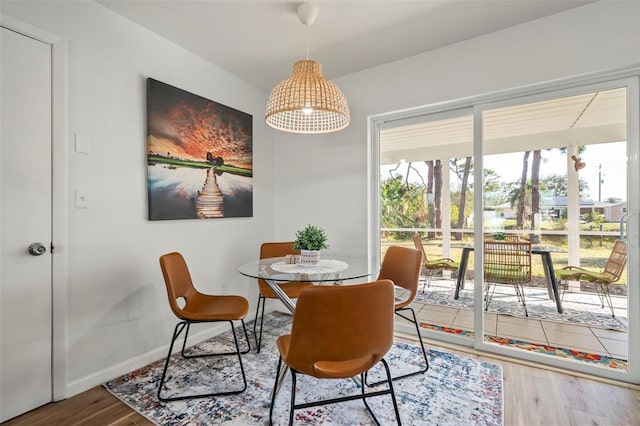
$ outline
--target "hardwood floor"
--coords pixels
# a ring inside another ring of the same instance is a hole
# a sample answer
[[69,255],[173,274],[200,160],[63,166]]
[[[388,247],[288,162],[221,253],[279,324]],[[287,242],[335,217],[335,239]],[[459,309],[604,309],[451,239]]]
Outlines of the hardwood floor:
[[[605,426],[640,425],[640,386],[620,386],[494,358],[461,351],[447,347],[443,350],[499,364],[503,366],[504,394],[504,426],[519,425],[527,426],[536,425],[600,425]],[[63,401],[52,403],[4,423],[3,426],[45,426],[58,425],[62,426],[151,425],[150,422],[121,402],[102,387],[96,387]],[[424,341],[433,347],[438,346],[433,342]]]
[[128,425],[152,425],[153,423],[147,420],[116,398],[103,387],[99,386],[65,400],[49,404],[1,424],[8,426],[49,426],[53,425],[68,426],[74,425],[93,426],[111,425],[115,426]]

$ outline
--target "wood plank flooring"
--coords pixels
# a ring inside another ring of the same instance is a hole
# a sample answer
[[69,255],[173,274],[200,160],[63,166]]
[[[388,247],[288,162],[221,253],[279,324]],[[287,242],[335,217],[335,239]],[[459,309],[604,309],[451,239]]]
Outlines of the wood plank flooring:
[[[517,425],[528,426],[534,425],[551,426],[571,425],[634,426],[640,425],[640,387],[625,385],[621,386],[503,360],[456,350],[446,346],[444,350],[470,357],[484,360],[502,365],[504,382],[504,418],[505,426]],[[151,425],[151,423],[99,386],[63,401],[52,403],[4,423],[3,426],[94,426]],[[433,342],[424,341],[433,347],[438,346]]]

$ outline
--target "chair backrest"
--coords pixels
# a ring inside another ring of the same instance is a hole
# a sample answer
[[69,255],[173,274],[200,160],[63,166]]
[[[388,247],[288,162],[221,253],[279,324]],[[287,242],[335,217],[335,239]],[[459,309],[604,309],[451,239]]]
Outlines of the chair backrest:
[[[279,257],[283,257],[290,254],[300,254],[300,251],[294,249],[294,242],[266,242],[260,245],[260,259]],[[261,294],[269,294],[272,292],[266,282],[262,279],[258,279],[259,287]]]
[[627,247],[625,243],[618,239],[615,243],[609,258],[602,273],[602,274],[607,276],[611,278],[611,282],[615,282],[619,280],[626,265],[627,257]]
[[418,250],[410,247],[394,246],[390,246],[387,250],[377,279],[382,280],[387,279],[392,281],[396,286],[401,287],[409,291],[409,296],[395,307],[398,308],[410,304],[415,298],[417,294],[422,263],[422,253]]
[[165,283],[170,306],[175,315],[179,318],[183,318],[183,308],[180,307],[179,300],[184,299],[185,307],[192,298],[198,294],[193,284],[186,262],[181,254],[177,252],[173,252],[161,256],[159,260]]
[[289,254],[300,254],[300,251],[294,249],[294,242],[266,242],[261,245],[260,252],[260,259],[275,257],[281,257],[285,256]]
[[413,240],[415,248],[421,252],[423,257],[423,262],[426,264],[428,262],[428,258],[425,250],[420,235],[416,233],[416,234],[413,235]]
[[314,365],[318,362],[334,362],[358,359],[363,360],[360,371],[349,370],[343,377],[351,377],[367,370],[380,361],[392,346],[394,338],[394,291],[392,283],[388,279],[364,284],[333,286],[313,286],[303,289],[300,294],[293,317],[290,346],[287,356],[287,364],[297,371],[317,377],[323,377],[314,372]]
[[484,279],[489,282],[510,284],[531,282],[531,242],[527,241],[503,240],[490,240],[484,239]]

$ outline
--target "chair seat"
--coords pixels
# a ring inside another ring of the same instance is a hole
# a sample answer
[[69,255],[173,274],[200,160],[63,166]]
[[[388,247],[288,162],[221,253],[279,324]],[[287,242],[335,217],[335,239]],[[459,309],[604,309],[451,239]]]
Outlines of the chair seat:
[[347,378],[355,376],[364,370],[368,370],[376,364],[376,359],[370,355],[342,361],[319,361],[314,364],[314,375],[319,378]]
[[197,294],[189,299],[186,305],[182,310],[179,318],[184,320],[195,321],[242,320],[248,315],[249,304],[246,298],[240,296],[228,295],[220,295],[212,296],[201,294]]
[[427,269],[441,269],[454,270],[458,270],[460,266],[460,262],[456,262],[451,259],[444,258],[442,259],[429,260],[424,264]]
[[[289,282],[285,283],[279,283],[278,285],[285,293],[289,298],[294,299],[298,298],[301,290],[314,284],[310,282]],[[278,297],[268,285],[260,285],[260,292],[263,297],[270,299],[277,299]]]
[[518,266],[500,265],[502,266],[494,265],[485,266],[484,277],[486,281],[505,283],[525,283],[530,281],[527,275],[527,271],[523,267]]
[[610,284],[612,281],[612,277],[598,272],[590,271],[574,267],[569,267],[554,271],[559,279],[570,280],[574,280],[590,282],[595,283]]
[[[349,378],[359,374],[364,370],[368,370],[376,364],[377,360],[369,354],[365,356],[341,361],[316,361],[309,372],[304,370],[308,370],[299,366],[296,370],[304,374],[310,375],[319,378],[336,379],[345,378]],[[288,357],[291,340],[291,334],[278,336],[277,342],[278,348],[281,354],[283,361],[288,364]]]

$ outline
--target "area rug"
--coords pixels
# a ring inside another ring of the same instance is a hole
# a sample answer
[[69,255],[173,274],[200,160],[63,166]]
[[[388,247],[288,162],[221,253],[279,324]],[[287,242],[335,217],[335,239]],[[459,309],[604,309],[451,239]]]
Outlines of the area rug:
[[[628,361],[624,359],[615,358],[605,355],[580,351],[576,350],[529,342],[502,337],[486,335],[484,339],[486,341],[529,351],[565,358],[569,358],[602,366],[626,371],[628,368]],[[464,336],[472,339],[476,333],[471,331],[447,327],[424,323],[420,323],[420,327],[422,328]]]
[[[163,365],[161,360],[106,383],[106,389],[149,420],[159,425],[231,425],[268,424],[270,398],[278,358],[275,338],[290,331],[291,316],[274,312],[266,317],[262,349],[258,355],[254,350],[242,356],[248,383],[245,393],[229,396],[162,403],[156,399],[157,388]],[[425,373],[395,381],[394,386],[403,424],[414,425],[503,425],[503,387],[501,366],[437,350],[429,350],[430,369]],[[166,389],[169,395],[185,389],[194,392],[211,391],[217,388],[242,387],[236,357],[225,357],[185,360],[176,354]],[[373,423],[361,400],[306,409],[296,411],[295,424],[334,425],[368,425]],[[318,380],[305,376],[299,376],[296,402],[362,392],[355,380]],[[418,346],[405,343],[396,343],[386,357],[393,375],[417,369],[423,358]],[[274,425],[286,424],[288,420],[290,395],[290,378],[288,374],[277,397],[274,409]],[[370,406],[382,424],[396,424],[389,394],[369,399]],[[193,349],[205,351],[218,351],[232,349],[232,337],[229,331],[198,345]],[[381,374],[372,370],[371,375]]]
[[[567,293],[562,303],[564,313],[558,313],[554,300],[549,299],[547,289],[538,287],[527,287],[524,291],[530,319],[544,320],[621,331],[628,331],[626,319],[617,312],[617,317],[611,317],[611,313],[608,307],[602,308],[598,296],[594,294]],[[467,283],[467,288],[461,291],[458,300],[453,299],[455,283],[449,280],[433,280],[428,288],[424,292],[420,292],[416,298],[418,302],[464,309],[473,309],[473,283]],[[512,287],[502,286],[497,286],[488,309],[489,313],[501,314],[521,317],[525,317],[523,306],[518,302]]]

